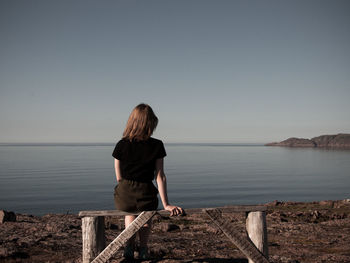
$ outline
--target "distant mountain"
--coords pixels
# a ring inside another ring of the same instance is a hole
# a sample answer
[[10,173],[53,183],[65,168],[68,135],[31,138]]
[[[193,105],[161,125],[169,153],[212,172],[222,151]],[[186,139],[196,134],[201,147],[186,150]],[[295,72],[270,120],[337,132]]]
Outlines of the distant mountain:
[[267,146],[274,146],[295,147],[320,147],[341,148],[350,148],[350,134],[338,134],[336,135],[323,135],[309,139],[299,138],[295,138],[293,137],[280,142],[274,142],[266,144],[264,145]]

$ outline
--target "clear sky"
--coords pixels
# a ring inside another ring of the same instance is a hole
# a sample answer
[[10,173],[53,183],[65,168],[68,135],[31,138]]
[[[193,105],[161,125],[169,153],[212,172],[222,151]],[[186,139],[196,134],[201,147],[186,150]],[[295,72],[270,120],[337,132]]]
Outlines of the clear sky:
[[262,143],[294,137],[310,138],[321,134],[350,133],[350,1],[329,0],[269,1],[174,0],[144,1],[49,0],[35,1],[0,0],[0,142],[114,142],[120,138],[129,114],[133,107],[142,102],[150,104],[161,121],[154,136],[168,142],[201,142]]

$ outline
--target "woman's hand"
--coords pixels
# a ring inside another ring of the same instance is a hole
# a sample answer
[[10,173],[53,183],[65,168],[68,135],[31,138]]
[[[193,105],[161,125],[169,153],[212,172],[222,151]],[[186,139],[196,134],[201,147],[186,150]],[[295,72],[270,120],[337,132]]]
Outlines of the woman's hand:
[[176,216],[184,214],[184,210],[180,207],[176,206],[168,205],[165,208],[165,210],[170,211],[170,216]]

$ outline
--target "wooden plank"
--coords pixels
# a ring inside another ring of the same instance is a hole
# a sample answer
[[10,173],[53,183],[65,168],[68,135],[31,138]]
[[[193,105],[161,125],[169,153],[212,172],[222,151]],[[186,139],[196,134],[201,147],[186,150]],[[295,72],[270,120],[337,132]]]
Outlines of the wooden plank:
[[[266,218],[266,214],[265,212],[257,211],[259,212],[254,211],[256,212],[250,212],[247,214],[246,223],[246,227],[247,233],[250,239],[260,251],[264,254],[267,259],[268,257],[268,252],[267,231]],[[250,260],[249,259],[249,263],[254,263],[254,261]]]
[[206,209],[204,210],[211,219],[223,232],[230,240],[232,242],[251,260],[256,263],[269,263],[268,259],[261,253],[247,236],[243,236],[239,231],[235,229],[233,225],[222,217],[222,212],[218,209]]
[[83,251],[82,259],[83,263],[90,263],[105,247],[105,231],[104,216],[99,216],[97,217],[84,217],[82,220],[82,235],[83,243],[82,247]]
[[80,211],[79,213],[79,217],[94,216],[118,216],[133,215],[137,215],[141,214],[141,212],[133,213],[126,212],[118,210],[106,210],[96,211],[90,210],[92,211]]
[[120,235],[109,244],[92,262],[93,263],[104,263],[108,261],[118,249],[119,249],[125,244],[126,244],[129,239],[146,223],[155,215],[156,211],[144,211],[123,231],[122,231]]
[[[240,205],[236,206],[232,206],[218,207],[223,213],[242,212],[259,211],[265,211],[267,210],[267,206],[261,205]],[[91,216],[118,216],[133,215],[137,215],[141,213],[131,213],[125,212],[118,210],[105,210],[103,211],[80,211],[79,214],[80,217]],[[204,209],[215,209],[213,208],[193,208],[191,209],[185,209],[186,214],[193,214],[202,213]],[[157,211],[160,215],[165,216],[169,216],[169,211],[163,210],[159,210]]]

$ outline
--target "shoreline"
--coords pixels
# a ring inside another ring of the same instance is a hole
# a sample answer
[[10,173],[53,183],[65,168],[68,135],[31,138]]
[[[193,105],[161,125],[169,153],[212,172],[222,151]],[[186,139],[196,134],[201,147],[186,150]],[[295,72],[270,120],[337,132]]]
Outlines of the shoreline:
[[[268,238],[270,261],[278,263],[317,262],[350,262],[350,253],[349,249],[350,237],[350,199],[344,200],[332,200],[308,202],[276,201],[266,204],[268,206],[267,217]],[[0,225],[0,262],[81,262],[82,241],[81,236],[81,219],[75,214],[50,214],[42,216],[36,216],[25,214],[17,214],[17,222],[5,222]],[[182,217],[176,217],[172,218],[157,216],[153,218],[154,225],[149,244],[153,260],[149,262],[200,262],[247,262],[244,256],[215,226],[204,214],[195,214]],[[108,244],[124,229],[123,218],[106,217],[105,224],[106,240]],[[245,215],[238,213],[230,213],[224,215],[244,233]],[[121,262],[122,254],[121,250],[116,253],[113,262]]]

